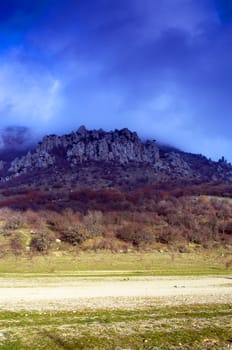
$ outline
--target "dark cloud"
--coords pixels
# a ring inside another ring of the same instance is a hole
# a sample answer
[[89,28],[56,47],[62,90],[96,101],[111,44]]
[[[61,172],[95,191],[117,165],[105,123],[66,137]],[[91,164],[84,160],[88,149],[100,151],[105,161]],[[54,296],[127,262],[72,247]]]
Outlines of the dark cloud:
[[232,22],[232,0],[217,0],[216,2],[218,10],[219,15],[222,22],[222,23],[227,24],[231,24]]
[[155,138],[174,144],[187,150],[205,153],[213,157],[219,157],[224,153],[229,159],[231,146],[230,135],[232,124],[230,115],[231,105],[232,72],[230,68],[232,59],[231,1],[207,0],[203,2],[192,0],[164,0],[160,2],[152,0],[70,0],[42,1],[10,0],[0,5],[1,14],[0,23],[5,31],[4,52],[0,57],[0,109],[2,125],[19,123],[35,129],[39,132],[65,132],[77,128],[79,124],[85,124],[89,127],[103,127],[107,129],[126,126],[136,130],[143,136]]
[[0,131],[0,150],[4,149],[13,150],[21,150],[25,149],[30,145],[33,143],[33,138],[30,131],[27,127],[17,126],[8,126]]

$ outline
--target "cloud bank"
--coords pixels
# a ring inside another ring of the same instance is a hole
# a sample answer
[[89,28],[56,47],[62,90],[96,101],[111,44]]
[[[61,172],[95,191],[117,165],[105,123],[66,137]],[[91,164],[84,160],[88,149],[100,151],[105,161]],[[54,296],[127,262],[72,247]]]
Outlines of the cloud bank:
[[69,132],[84,123],[88,128],[101,128],[109,129],[128,127],[138,132],[141,137],[151,138],[170,143],[187,151],[205,154],[214,159],[224,156],[232,161],[232,142],[230,137],[232,126],[231,110],[232,60],[232,5],[231,0],[207,0],[203,2],[192,0],[164,0],[160,2],[149,0],[94,0],[76,1],[72,0],[24,1],[10,1],[0,5],[2,35],[4,34],[0,54],[0,127],[11,125],[20,125],[30,127],[36,134]]

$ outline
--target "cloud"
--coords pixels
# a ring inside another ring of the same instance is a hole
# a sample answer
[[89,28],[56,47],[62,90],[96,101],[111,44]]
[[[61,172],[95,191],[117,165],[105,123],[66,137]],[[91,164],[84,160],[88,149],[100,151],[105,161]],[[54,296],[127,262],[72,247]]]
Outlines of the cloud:
[[5,31],[5,42],[0,53],[0,113],[2,125],[15,124],[25,125],[39,131],[63,133],[75,129],[81,124],[85,124],[89,127],[111,129],[125,126],[138,131],[141,136],[155,138],[161,141],[168,142],[187,150],[199,152],[199,146],[203,147],[202,151],[216,158],[222,150],[228,158],[232,144],[229,140],[232,125],[230,94],[232,82],[231,62],[232,58],[231,40],[232,28],[227,21],[222,20],[222,12],[230,13],[225,1],[213,0],[198,1],[192,0],[164,0],[160,2],[152,0],[92,0],[78,1],[74,0],[22,1],[10,0],[0,5],[2,16],[0,20]]
[[13,126],[9,126],[11,127],[7,127],[0,130],[0,150],[4,149],[13,150],[13,149],[17,150],[21,150],[27,148],[32,142],[33,144],[33,137],[31,134],[29,129],[25,127]]
[[43,68],[43,67],[24,64],[20,59],[21,52],[16,51],[1,58],[0,63],[1,67],[0,74],[0,115],[1,117],[0,126],[13,125],[24,125],[45,130],[45,125],[53,122],[62,105],[62,95],[61,97],[62,84],[58,77],[52,75],[50,71]]

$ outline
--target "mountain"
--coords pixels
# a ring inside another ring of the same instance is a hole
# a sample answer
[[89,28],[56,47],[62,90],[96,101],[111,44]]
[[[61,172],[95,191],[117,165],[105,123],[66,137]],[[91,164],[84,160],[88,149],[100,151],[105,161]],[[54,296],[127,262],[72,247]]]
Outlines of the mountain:
[[[223,159],[215,162],[201,155],[190,154],[168,146],[162,146],[151,140],[143,142],[136,133],[127,129],[117,130],[107,132],[103,130],[88,130],[82,125],[77,131],[63,136],[52,135],[44,137],[42,141],[38,143],[36,147],[13,159],[6,157],[0,160],[0,173],[2,186],[16,186],[20,184],[35,186],[52,186],[61,187],[66,185],[70,188],[77,188],[90,187],[95,189],[105,187],[138,187],[158,184],[170,181],[194,181],[215,182],[220,181],[226,183],[232,183],[232,166]],[[19,147],[18,151],[23,152]],[[13,150],[17,153],[17,148]]]
[[[180,252],[190,252],[190,247],[201,247],[231,246],[232,238],[232,166],[223,159],[215,162],[201,155],[190,154],[166,145],[159,145],[154,140],[142,141],[135,132],[126,129],[110,131],[98,130],[88,130],[82,125],[76,132],[61,136],[53,135],[47,136],[33,148],[28,151],[16,146],[15,140],[13,150],[18,156],[13,159],[13,153],[8,153],[6,147],[0,170],[0,197],[1,235],[0,254],[13,251],[16,255],[21,254],[47,253],[49,249],[67,250],[71,246],[78,246],[78,249],[110,249],[114,251],[127,251],[133,247],[151,249],[176,249]],[[26,236],[30,246],[24,244]]]

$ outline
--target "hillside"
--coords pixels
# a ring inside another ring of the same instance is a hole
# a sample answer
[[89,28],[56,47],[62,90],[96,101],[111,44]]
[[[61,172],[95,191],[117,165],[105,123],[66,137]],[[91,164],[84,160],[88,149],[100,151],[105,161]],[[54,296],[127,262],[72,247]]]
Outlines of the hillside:
[[167,249],[174,247],[183,253],[198,247],[230,246],[232,239],[232,166],[222,159],[218,162],[214,162],[201,155],[190,154],[168,147],[158,146],[155,141],[141,141],[136,133],[125,129],[108,132],[101,130],[88,131],[81,126],[76,132],[62,136],[46,136],[35,148],[12,160],[6,157],[2,162],[0,198],[0,256],[12,250],[17,254],[34,251],[44,253],[51,249],[65,250],[69,247],[77,246],[81,249],[100,249],[123,250],[143,248]]
[[0,161],[0,173],[2,185],[11,186],[20,183],[36,185],[42,184],[46,186],[62,186],[66,184],[70,189],[74,186],[76,188],[90,187],[94,189],[109,187],[117,188],[127,186],[138,187],[146,185],[154,185],[169,181],[194,181],[215,182],[222,181],[226,183],[232,183],[232,166],[223,159],[217,162],[212,161],[201,155],[196,155],[180,151],[170,147],[158,146],[155,141],[151,140],[143,142],[136,133],[125,129],[106,132],[102,130],[88,130],[82,125],[77,131],[67,135],[59,136],[53,135],[47,136],[33,149],[12,159],[12,151],[7,160],[6,153]]

